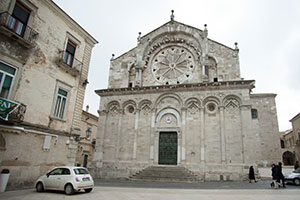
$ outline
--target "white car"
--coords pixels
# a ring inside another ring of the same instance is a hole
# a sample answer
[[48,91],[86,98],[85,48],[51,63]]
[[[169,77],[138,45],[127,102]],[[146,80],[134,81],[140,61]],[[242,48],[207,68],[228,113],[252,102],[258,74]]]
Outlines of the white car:
[[81,167],[63,166],[61,167],[57,167],[50,171],[45,175],[41,176],[36,182],[35,184],[36,190],[37,192],[41,192],[45,190],[56,190],[65,191],[66,195],[70,195],[77,191],[83,190],[86,192],[91,192],[94,186],[94,182],[91,176],[87,170],[88,169]]
[[285,181],[288,183],[290,183],[290,182],[298,186],[300,185],[300,167],[298,168],[294,171],[291,173],[284,174]]

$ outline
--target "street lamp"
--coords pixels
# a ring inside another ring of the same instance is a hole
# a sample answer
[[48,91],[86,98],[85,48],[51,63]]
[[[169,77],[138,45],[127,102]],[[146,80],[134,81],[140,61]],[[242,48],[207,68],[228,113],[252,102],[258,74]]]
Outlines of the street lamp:
[[79,136],[75,137],[75,141],[78,142],[84,139],[86,140],[90,140],[91,134],[92,132],[90,127],[88,127],[86,131],[86,136],[85,137],[81,137]]

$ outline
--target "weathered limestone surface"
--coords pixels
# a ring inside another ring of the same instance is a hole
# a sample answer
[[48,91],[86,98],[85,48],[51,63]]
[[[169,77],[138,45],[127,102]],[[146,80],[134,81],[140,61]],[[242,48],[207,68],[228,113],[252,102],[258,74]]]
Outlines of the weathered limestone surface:
[[[166,151],[160,149],[160,134],[165,133],[177,133],[177,160],[174,164],[186,167],[205,180],[240,180],[246,178],[250,165],[265,165],[280,161],[279,146],[279,135],[274,94],[251,94],[255,81],[241,79],[237,46],[233,49],[207,38],[207,29],[201,30],[172,20],[157,29],[140,38],[136,47],[120,56],[111,60],[108,89],[95,91],[101,98],[99,110],[99,125],[94,162],[94,169],[97,177],[108,178],[114,178],[127,177],[147,167],[160,164],[160,154]],[[252,116],[253,109],[257,109],[257,118]]]
[[[8,184],[9,189],[33,184],[37,178],[51,168],[58,165],[75,165],[78,144],[73,136],[80,136],[81,132],[87,129],[81,130],[81,118],[85,87],[83,83],[87,79],[91,52],[97,41],[82,28],[52,1],[48,0],[5,0],[0,3],[1,22],[0,37],[0,62],[12,67],[16,70],[9,96],[5,98],[21,103],[27,108],[23,118],[17,125],[11,122],[0,121],[0,137],[2,141],[0,147],[0,169],[7,168],[12,172]],[[15,30],[9,29],[6,23],[13,12],[16,2],[30,10],[28,21],[24,26],[24,35],[18,35]],[[54,116],[58,87],[62,88],[67,91],[67,99],[63,118]],[[66,49],[68,41],[72,41],[76,47],[71,63],[62,65],[63,54]],[[31,31],[35,32],[32,41],[24,36]],[[5,21],[3,16],[8,16]]]

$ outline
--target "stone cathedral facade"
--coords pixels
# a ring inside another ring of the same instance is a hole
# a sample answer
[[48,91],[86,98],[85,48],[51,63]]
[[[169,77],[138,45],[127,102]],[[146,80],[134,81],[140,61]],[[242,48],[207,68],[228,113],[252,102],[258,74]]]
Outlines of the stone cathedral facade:
[[269,165],[280,160],[279,134],[275,100],[275,94],[252,94],[255,80],[245,80],[240,76],[239,51],[236,44],[235,48],[231,48],[208,38],[208,32],[206,26],[201,30],[176,21],[172,15],[170,21],[149,33],[143,36],[139,35],[137,46],[131,50],[116,58],[111,59],[109,79],[109,88],[95,91],[101,98],[99,111],[99,121],[95,155],[94,159],[96,176],[103,178],[125,178],[150,166],[182,166],[193,172],[204,180],[242,180],[248,172],[249,165]]

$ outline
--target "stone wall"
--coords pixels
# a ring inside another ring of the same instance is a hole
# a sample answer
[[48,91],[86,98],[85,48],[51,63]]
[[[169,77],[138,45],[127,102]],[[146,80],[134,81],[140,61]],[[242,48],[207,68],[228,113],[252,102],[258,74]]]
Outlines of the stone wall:
[[[161,131],[176,131],[178,136],[178,164],[186,167],[208,180],[232,180],[243,179],[248,172],[248,165],[262,164],[264,161],[273,162],[277,155],[276,145],[272,152],[266,153],[266,147],[262,148],[259,142],[264,141],[275,145],[277,139],[276,128],[269,129],[270,138],[260,137],[265,132],[263,121],[252,123],[251,112],[252,107],[249,92],[246,96],[248,88],[242,89],[237,83],[235,86],[224,88],[217,86],[208,87],[201,91],[194,89],[176,90],[161,92],[155,89],[147,92],[128,89],[121,94],[115,95],[105,95],[101,97],[99,126],[95,158],[98,168],[98,177],[106,178],[127,177],[131,174],[148,166],[158,165],[158,136]],[[255,135],[252,130],[259,129],[260,135]],[[268,101],[274,100],[274,96],[270,95]],[[274,118],[272,123],[277,122]],[[254,124],[259,123],[257,128]],[[115,94],[119,92],[114,90]],[[220,178],[222,173],[224,177]]]
[[[133,86],[137,85],[142,86],[161,85],[161,83],[153,78],[153,72],[151,66],[150,66],[158,52],[169,47],[177,47],[187,49],[192,55],[194,61],[195,59],[194,72],[189,79],[184,83],[194,83],[206,81],[213,81],[215,77],[222,81],[231,80],[240,80],[240,71],[238,55],[238,49],[232,49],[207,38],[203,31],[183,24],[178,22],[170,22],[143,36],[135,48],[120,56],[111,60],[109,83],[109,88],[121,88],[128,87],[129,81],[129,74],[131,69],[135,67],[136,78]],[[210,60],[216,64],[209,69],[211,76],[207,78],[203,77],[203,64],[209,64]],[[204,54],[205,58],[202,57]]]
[[[81,132],[81,118],[85,87],[84,82],[87,78],[91,53],[93,46],[98,42],[81,27],[52,1],[24,0],[20,1],[26,7],[31,10],[25,34],[27,30],[34,30],[35,34],[31,37],[35,38],[30,40],[1,24],[0,35],[0,62],[4,63],[16,69],[16,73],[13,81],[11,93],[8,99],[22,103],[27,108],[24,117],[19,123],[15,124],[11,122],[0,121],[0,133],[7,147],[0,149],[1,158],[0,162],[1,168],[5,167],[11,169],[11,175],[9,184],[11,189],[21,186],[25,186],[31,183],[30,188],[34,179],[45,172],[50,168],[59,165],[74,165],[77,152],[77,144],[73,144],[75,135],[80,136]],[[59,86],[68,92],[64,116],[60,118],[54,116],[54,108],[56,101],[56,97]],[[72,64],[66,64],[62,63],[63,55],[69,40],[76,44],[76,48],[74,58]],[[5,0],[0,3],[0,8],[1,12],[6,12],[7,16],[13,12],[16,0]],[[43,150],[44,141],[46,136],[52,137],[50,150]],[[55,145],[53,142],[57,135],[58,139]]]

